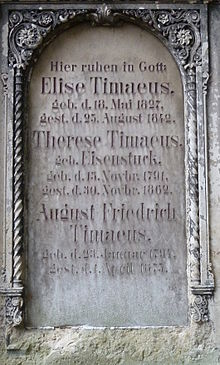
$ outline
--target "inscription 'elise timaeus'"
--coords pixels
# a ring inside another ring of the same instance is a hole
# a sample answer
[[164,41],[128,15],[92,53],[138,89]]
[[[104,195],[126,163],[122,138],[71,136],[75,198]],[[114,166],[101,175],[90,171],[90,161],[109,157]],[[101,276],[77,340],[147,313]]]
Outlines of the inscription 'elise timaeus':
[[[185,233],[184,154],[183,93],[180,74],[171,55],[153,35],[132,25],[123,25],[114,33],[112,28],[89,28],[89,25],[78,25],[74,31],[70,29],[59,36],[43,53],[33,71],[30,87],[30,125],[28,133],[28,166],[27,183],[28,188],[27,225],[29,241],[28,261],[29,265],[27,294],[30,298],[27,310],[27,324],[36,326],[47,325],[51,326],[85,324],[99,326],[162,325],[185,324],[187,320],[186,241]],[[111,45],[107,50],[105,44]]]

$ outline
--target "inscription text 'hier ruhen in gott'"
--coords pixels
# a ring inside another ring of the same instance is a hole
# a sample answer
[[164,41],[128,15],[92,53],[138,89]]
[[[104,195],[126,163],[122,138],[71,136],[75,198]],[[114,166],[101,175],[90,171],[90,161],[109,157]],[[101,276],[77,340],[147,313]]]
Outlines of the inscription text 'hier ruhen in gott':
[[187,292],[185,214],[185,175],[184,166],[185,146],[183,89],[180,73],[172,56],[162,43],[152,34],[133,25],[125,24],[118,28],[104,27],[94,28],[81,24],[60,34],[42,53],[33,70],[29,91],[29,107],[27,139],[27,151],[28,155],[26,185],[27,189],[26,217],[27,225],[27,296],[26,323],[31,326],[89,325],[94,326],[118,326],[183,325],[187,323]]

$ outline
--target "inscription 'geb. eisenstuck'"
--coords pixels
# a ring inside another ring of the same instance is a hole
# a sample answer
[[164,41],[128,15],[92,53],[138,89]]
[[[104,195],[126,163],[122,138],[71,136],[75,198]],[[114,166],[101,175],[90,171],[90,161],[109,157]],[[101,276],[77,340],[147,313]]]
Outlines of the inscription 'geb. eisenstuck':
[[183,104],[183,91],[180,73],[170,53],[154,35],[130,24],[117,28],[117,32],[111,27],[92,28],[87,24],[82,24],[63,33],[45,49],[33,70],[29,95],[29,129],[27,133],[28,152],[27,197],[28,260],[29,264],[27,294],[30,299],[27,310],[27,324],[37,326],[89,324],[97,326],[158,325],[183,324],[187,323],[187,300],[184,169],[185,143]]

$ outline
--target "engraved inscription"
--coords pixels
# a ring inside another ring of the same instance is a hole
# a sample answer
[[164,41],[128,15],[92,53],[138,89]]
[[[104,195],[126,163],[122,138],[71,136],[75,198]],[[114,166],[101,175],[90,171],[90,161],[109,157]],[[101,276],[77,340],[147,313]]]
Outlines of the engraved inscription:
[[26,153],[28,162],[26,202],[27,228],[27,295],[29,302],[26,314],[27,323],[35,326],[50,325],[70,325],[85,324],[102,326],[168,325],[185,324],[187,320],[186,241],[185,234],[185,190],[184,158],[185,148],[182,81],[177,66],[169,53],[155,36],[132,25],[125,25],[117,29],[109,28],[91,28],[87,25],[80,25],[60,35],[42,54],[33,72],[29,94],[29,123],[26,135],[27,146]]

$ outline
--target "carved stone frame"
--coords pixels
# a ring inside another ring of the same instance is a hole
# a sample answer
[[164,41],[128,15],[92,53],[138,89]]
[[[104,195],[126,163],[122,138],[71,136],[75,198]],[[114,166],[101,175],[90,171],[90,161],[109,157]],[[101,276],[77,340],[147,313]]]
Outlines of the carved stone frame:
[[[52,9],[48,6],[41,10],[34,8],[30,10],[21,9],[9,11],[9,36],[8,40],[9,48],[8,56],[9,72],[13,80],[13,132],[12,149],[13,153],[12,170],[13,184],[12,203],[13,207],[12,218],[12,242],[8,262],[4,264],[7,272],[5,285],[0,291],[5,295],[6,323],[9,327],[20,325],[23,320],[23,273],[24,269],[23,260],[24,232],[24,157],[25,95],[29,71],[41,51],[53,38],[56,33],[68,28],[79,22],[89,22],[94,26],[120,25],[121,22],[132,22],[152,32],[160,38],[173,55],[180,69],[184,90],[185,137],[186,205],[186,224],[188,255],[188,282],[191,314],[194,321],[201,322],[208,320],[208,300],[214,291],[214,282],[209,255],[209,227],[208,194],[207,157],[207,121],[206,104],[207,86],[209,75],[207,26],[207,8],[203,5],[192,6],[188,5],[182,6],[181,10],[175,5],[144,5],[140,6],[136,5],[115,4],[109,5],[82,5],[69,5],[64,9],[57,6]],[[7,101],[7,87],[4,99]]]

